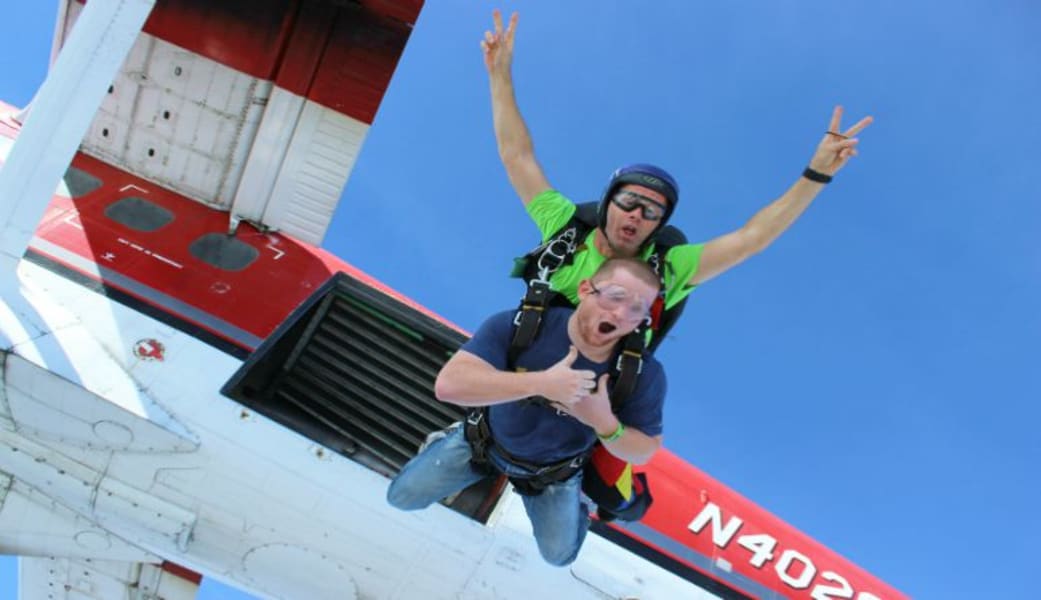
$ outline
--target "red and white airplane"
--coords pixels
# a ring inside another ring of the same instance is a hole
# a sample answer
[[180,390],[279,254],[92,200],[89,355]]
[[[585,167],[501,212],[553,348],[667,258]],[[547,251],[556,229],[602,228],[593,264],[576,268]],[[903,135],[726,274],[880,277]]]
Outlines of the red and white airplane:
[[665,450],[646,467],[656,501],[641,523],[595,523],[577,562],[565,570],[548,566],[539,558],[522,505],[502,481],[486,481],[445,504],[415,513],[397,512],[383,499],[389,479],[413,453],[426,433],[456,420],[461,412],[432,400],[432,381],[440,365],[466,337],[462,331],[319,248],[336,203],[422,4],[417,0],[61,0],[50,74],[27,109],[0,106],[0,246],[0,553],[20,555],[20,599],[194,598],[202,576],[211,577],[264,598],[554,598],[760,598],[899,600],[907,597]]

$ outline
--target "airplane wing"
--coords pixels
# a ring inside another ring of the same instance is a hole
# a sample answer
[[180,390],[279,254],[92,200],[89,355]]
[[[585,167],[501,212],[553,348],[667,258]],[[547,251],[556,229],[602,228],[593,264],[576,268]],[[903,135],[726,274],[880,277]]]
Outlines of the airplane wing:
[[[220,2],[157,2],[103,102],[81,146],[82,151],[195,200],[229,212],[232,231],[243,220],[282,231],[311,244],[320,245],[357,156],[421,6],[422,1],[304,2],[297,0],[236,0]],[[56,56],[83,8],[81,0],[66,0],[60,13],[52,54]]]
[[21,557],[19,561],[19,600],[36,600],[42,598],[54,600],[109,600],[143,598],[161,598],[165,600],[191,600],[196,597],[201,577],[172,563],[157,564],[61,558],[31,558]]
[[49,599],[92,599],[105,600],[140,597],[134,595],[143,593],[169,600],[190,600],[195,598],[202,576],[175,564],[164,562],[162,558],[131,544],[23,482],[0,472],[0,530],[4,531],[0,552],[19,555],[19,598],[24,600]]

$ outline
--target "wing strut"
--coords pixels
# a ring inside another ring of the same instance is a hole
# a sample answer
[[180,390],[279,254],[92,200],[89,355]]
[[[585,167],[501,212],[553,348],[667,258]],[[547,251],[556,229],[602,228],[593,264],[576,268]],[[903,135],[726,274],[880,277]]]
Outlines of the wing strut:
[[90,2],[86,4],[72,32],[32,102],[32,108],[0,174],[0,261],[8,271],[20,260],[55,190],[86,132],[101,102],[152,9],[155,0],[116,0],[107,2]]

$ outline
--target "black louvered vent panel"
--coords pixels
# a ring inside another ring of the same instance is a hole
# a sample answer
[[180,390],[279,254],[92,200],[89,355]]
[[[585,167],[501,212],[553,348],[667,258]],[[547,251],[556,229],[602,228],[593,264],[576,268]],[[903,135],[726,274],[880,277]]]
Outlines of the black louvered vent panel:
[[388,475],[394,475],[414,453],[427,434],[462,418],[463,409],[436,401],[433,396],[433,384],[443,363],[466,339],[464,335],[418,311],[343,274],[338,274],[301,305],[253,354],[224,388],[223,393],[303,434]]
[[[336,275],[292,314],[250,357],[222,389],[225,395],[321,444],[390,477],[412,457],[426,435],[464,417],[462,408],[435,400],[432,386],[442,365],[467,337],[442,323],[342,273]],[[485,523],[505,486],[504,478],[489,478],[458,495],[449,507]]]
[[428,340],[418,339],[396,323],[389,322],[347,298],[336,297],[308,339],[303,340],[301,351],[277,386],[275,394],[278,401],[291,404],[306,412],[331,430],[349,437],[397,470],[414,454],[415,450],[428,433],[462,417],[462,409],[433,400],[433,383],[449,349],[444,347],[432,348]]

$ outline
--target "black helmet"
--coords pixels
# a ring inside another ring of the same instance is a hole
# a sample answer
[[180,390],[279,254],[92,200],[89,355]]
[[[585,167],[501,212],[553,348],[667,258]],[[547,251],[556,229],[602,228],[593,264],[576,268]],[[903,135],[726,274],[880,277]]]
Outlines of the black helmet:
[[679,188],[674,178],[664,170],[653,165],[645,164],[633,164],[616,169],[612,175],[604,191],[598,207],[599,228],[606,230],[606,224],[608,204],[617,189],[626,184],[635,184],[643,186],[661,193],[668,200],[665,214],[658,224],[655,233],[665,226],[678,202],[679,196]]

